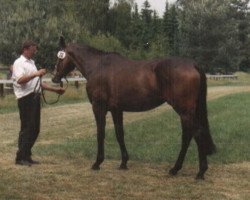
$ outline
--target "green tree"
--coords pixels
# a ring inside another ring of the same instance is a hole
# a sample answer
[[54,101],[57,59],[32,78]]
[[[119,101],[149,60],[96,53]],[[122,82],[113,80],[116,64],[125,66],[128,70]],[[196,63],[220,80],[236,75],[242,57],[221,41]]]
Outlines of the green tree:
[[189,1],[178,1],[180,8],[180,33],[181,55],[185,56],[192,57],[207,71],[214,72],[220,69],[225,73],[237,70],[239,62],[239,42],[237,36],[237,24],[233,18],[229,16],[230,10],[230,2],[226,0],[191,0]]
[[[84,25],[82,19],[77,11],[81,10],[80,3],[84,3],[86,1],[50,0],[20,0],[16,2],[9,0],[0,0],[1,7],[0,8],[0,29],[1,27],[0,36],[0,62],[7,65],[12,63],[18,57],[21,44],[27,39],[31,39],[38,43],[39,49],[35,59],[38,66],[45,67],[53,67],[55,63],[56,55],[58,48],[58,37],[62,34],[70,41],[83,41],[90,44],[93,38],[92,32],[100,32],[103,28],[100,25],[100,29],[88,24],[91,30],[91,32],[86,28],[89,27]],[[95,5],[101,5],[102,8],[100,13],[104,12],[103,4],[107,5],[107,1],[94,1]],[[109,40],[110,34],[105,37],[98,37],[104,40]],[[101,15],[96,17],[101,20],[103,16]]]
[[170,55],[179,55],[179,30],[178,15],[176,9],[177,9],[175,5],[171,5],[169,8],[169,4],[167,0],[165,10],[162,23],[162,27],[165,44],[165,52],[169,54]]
[[156,11],[154,9],[153,13],[152,22],[152,26],[151,28],[153,33],[152,37],[155,38],[160,34],[161,34],[161,21],[162,21],[159,17]]
[[131,42],[130,47],[132,50],[139,49],[137,48],[141,46],[141,41],[142,29],[143,25],[142,22],[138,9],[138,5],[136,3],[134,6],[134,10],[131,15],[131,33]]
[[[28,39],[32,39],[39,44],[39,48],[40,50],[36,58],[38,65],[42,66],[52,64],[48,62],[50,61],[52,55],[50,52],[51,49],[56,47],[59,34],[63,30],[62,21],[70,24],[72,23],[68,21],[72,21],[71,16],[65,15],[64,19],[61,17],[54,16],[55,10],[56,8],[57,13],[64,13],[66,8],[62,2],[60,6],[54,2],[47,0],[44,1],[40,0],[35,1],[23,0],[13,3],[10,1],[1,0],[1,26],[3,29],[0,34],[1,61],[5,64],[9,64],[13,63],[14,59],[19,55],[20,51],[20,47],[23,42]],[[48,6],[44,6],[45,3]]]
[[250,15],[249,0],[231,0],[231,10],[230,15],[237,21],[238,27],[238,37],[240,44],[239,52],[240,54],[240,60],[239,69],[245,71],[246,71],[250,70],[250,34],[249,36],[250,30]]
[[107,29],[108,25],[108,20],[110,1],[108,0],[70,0],[72,1],[67,0],[65,1],[68,1],[68,4],[73,4],[73,7],[72,12],[73,10],[75,16],[75,20],[79,22],[81,26],[88,30],[93,34],[97,34],[98,32],[102,32],[104,33],[108,31]]
[[149,48],[151,43],[153,39],[153,32],[151,28],[152,26],[152,16],[153,10],[149,8],[151,8],[151,6],[147,0],[144,3],[141,11],[142,27],[141,41],[145,49],[147,49]]
[[119,39],[122,44],[127,48],[129,47],[132,42],[132,34],[131,23],[132,19],[131,12],[132,7],[131,3],[125,0],[120,0],[116,2],[112,8],[110,8],[109,15],[109,30],[112,35]]

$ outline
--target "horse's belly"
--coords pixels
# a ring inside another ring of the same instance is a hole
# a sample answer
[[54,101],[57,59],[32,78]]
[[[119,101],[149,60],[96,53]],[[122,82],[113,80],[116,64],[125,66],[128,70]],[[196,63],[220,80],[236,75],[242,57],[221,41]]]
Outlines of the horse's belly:
[[124,111],[133,112],[137,112],[146,111],[157,107],[164,103],[164,100],[160,98],[150,98],[147,97],[143,98],[130,98],[130,100],[126,101],[121,101],[120,105],[118,105],[119,109],[123,110]]
[[155,108],[163,104],[165,102],[162,102],[157,104],[151,105],[145,105],[147,104],[136,106],[131,105],[127,106],[125,106],[121,109],[124,111],[131,112],[141,112],[150,110]]

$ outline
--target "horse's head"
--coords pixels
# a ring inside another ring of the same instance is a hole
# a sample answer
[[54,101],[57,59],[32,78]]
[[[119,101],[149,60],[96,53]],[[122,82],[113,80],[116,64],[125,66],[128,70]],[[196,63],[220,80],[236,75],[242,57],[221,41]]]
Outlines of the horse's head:
[[62,78],[64,77],[75,68],[75,66],[72,59],[69,54],[67,48],[67,44],[66,46],[64,38],[62,35],[60,38],[60,42],[59,42],[61,50],[58,52],[57,57],[58,57],[57,60],[55,67],[56,74],[55,75],[52,79],[52,82],[56,83],[60,83]]

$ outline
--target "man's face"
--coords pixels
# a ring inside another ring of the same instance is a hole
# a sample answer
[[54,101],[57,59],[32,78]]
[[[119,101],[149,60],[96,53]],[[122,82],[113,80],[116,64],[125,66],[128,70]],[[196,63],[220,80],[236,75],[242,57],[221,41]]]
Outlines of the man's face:
[[29,59],[33,57],[37,51],[37,47],[35,46],[30,46],[29,48],[25,49],[25,54]]

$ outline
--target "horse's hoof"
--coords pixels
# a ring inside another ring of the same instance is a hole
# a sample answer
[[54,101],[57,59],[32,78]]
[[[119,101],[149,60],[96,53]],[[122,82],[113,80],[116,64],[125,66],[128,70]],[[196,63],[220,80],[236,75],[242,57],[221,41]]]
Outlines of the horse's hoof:
[[179,172],[175,169],[173,168],[169,170],[169,174],[173,176],[177,175],[177,172]]
[[100,170],[100,167],[94,164],[91,169],[94,170]]
[[121,164],[119,168],[121,170],[128,170],[128,167],[125,165]]
[[195,179],[198,180],[205,180],[204,175],[198,174],[197,174]]

